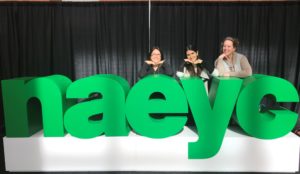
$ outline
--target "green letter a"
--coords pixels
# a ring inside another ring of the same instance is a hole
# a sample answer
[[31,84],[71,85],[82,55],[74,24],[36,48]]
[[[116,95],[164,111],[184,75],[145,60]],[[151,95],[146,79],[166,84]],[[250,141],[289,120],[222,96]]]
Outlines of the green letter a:
[[[127,94],[129,90],[129,86],[128,82],[124,79],[118,76],[110,74],[103,75],[96,75],[81,79],[74,82],[70,86],[67,91],[67,98],[89,98],[90,95],[94,93],[98,93],[99,97],[92,100],[86,100],[79,103],[73,106],[66,112],[64,120],[65,120],[65,127],[68,132],[73,136],[80,138],[92,138],[100,135],[104,133],[107,136],[127,136],[130,130],[125,116],[125,99]],[[97,119],[90,119],[95,115],[101,117]]]

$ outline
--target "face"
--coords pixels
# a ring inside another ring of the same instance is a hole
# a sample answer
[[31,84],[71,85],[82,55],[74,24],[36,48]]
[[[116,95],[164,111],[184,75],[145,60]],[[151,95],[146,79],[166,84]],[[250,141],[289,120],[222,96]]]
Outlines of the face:
[[187,50],[186,53],[187,58],[191,61],[193,62],[197,60],[198,56],[198,53],[192,50]]
[[225,40],[223,46],[223,53],[226,53],[224,54],[229,55],[235,52],[236,48],[233,46],[233,42],[230,40]]
[[154,49],[151,54],[151,59],[150,57],[151,61],[152,61],[156,63],[160,62],[161,60],[161,54],[159,50],[158,49]]

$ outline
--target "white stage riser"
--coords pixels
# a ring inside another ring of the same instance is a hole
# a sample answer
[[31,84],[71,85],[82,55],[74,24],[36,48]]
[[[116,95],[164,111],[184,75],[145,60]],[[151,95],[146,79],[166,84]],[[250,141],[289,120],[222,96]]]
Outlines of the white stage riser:
[[143,137],[132,132],[128,137],[108,137],[102,136],[91,139],[79,139],[68,135],[62,138],[44,138],[41,131],[29,138],[3,138],[5,154],[6,171],[11,171],[215,171],[224,172],[228,171],[235,172],[295,172],[299,170],[299,152],[300,142],[298,137],[291,133],[284,137],[273,140],[263,140],[243,135],[228,129],[220,150],[215,157],[204,159],[188,159],[188,142],[192,142],[197,140],[198,136],[187,127],[181,133],[175,136],[163,139],[154,139]]

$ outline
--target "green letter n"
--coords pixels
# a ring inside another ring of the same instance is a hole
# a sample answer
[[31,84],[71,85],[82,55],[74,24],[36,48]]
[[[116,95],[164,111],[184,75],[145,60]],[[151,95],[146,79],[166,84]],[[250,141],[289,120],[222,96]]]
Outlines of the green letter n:
[[[71,103],[65,100],[65,95],[67,87],[72,83],[66,76],[57,75],[38,78],[30,77],[19,78],[8,80],[3,80],[2,85],[3,101],[5,118],[6,136],[9,137],[27,137],[32,135],[38,131],[43,127],[44,129],[44,136],[48,137],[63,136],[65,135],[63,120],[63,113]],[[42,111],[42,117],[39,115]]]

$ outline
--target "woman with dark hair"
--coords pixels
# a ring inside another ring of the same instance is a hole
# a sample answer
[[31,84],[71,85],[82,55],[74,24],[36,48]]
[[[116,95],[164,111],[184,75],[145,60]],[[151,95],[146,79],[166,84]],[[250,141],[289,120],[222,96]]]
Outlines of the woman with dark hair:
[[208,85],[207,81],[210,79],[209,74],[204,65],[204,64],[203,60],[199,58],[199,53],[197,49],[197,48],[192,45],[188,45],[186,48],[186,58],[184,59],[184,63],[180,66],[179,71],[177,71],[176,75],[179,77],[192,77],[194,76],[201,77],[205,83],[206,89],[208,92]]
[[163,53],[160,49],[159,47],[153,47],[149,54],[148,53],[148,58],[144,63],[138,75],[139,78],[142,78],[148,75],[153,74],[164,74],[169,76],[173,76],[173,72],[170,66],[164,59]]
[[239,43],[237,39],[230,37],[226,37],[223,41],[221,45],[222,47],[222,54],[219,56],[215,62],[215,69],[218,71],[214,71],[213,75],[220,76],[231,77],[229,76],[240,77],[244,77],[251,76],[252,74],[252,69],[250,65],[246,56],[236,52],[237,47]]

